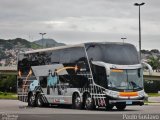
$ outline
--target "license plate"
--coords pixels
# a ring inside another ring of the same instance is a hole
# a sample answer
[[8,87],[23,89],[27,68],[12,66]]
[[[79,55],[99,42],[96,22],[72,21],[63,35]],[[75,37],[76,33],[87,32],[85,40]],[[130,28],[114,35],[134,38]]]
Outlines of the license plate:
[[128,105],[132,104],[132,101],[126,101],[126,104],[130,104]]

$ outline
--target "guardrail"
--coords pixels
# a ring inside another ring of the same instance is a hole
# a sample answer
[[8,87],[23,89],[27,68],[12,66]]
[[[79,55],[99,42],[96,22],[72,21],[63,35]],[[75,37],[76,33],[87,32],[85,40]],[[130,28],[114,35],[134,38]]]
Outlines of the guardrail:
[[17,75],[17,66],[13,66],[11,67],[0,67],[0,76],[1,74],[4,75]]
[[152,75],[151,74],[150,76],[148,72],[144,72],[144,75],[143,73],[144,80],[160,80],[160,72],[153,72]]

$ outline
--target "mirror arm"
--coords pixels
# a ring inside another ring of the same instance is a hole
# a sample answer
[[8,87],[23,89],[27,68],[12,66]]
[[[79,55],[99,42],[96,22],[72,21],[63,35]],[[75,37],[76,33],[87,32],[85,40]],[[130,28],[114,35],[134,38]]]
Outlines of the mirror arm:
[[142,62],[143,67],[146,66],[149,70],[149,75],[152,75],[153,71],[152,67],[150,67],[152,66],[145,62]]

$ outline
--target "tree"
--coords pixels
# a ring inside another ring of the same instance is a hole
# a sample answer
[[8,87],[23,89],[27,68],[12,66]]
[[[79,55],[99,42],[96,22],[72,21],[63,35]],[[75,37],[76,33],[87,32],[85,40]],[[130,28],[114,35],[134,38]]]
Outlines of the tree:
[[152,66],[153,70],[156,70],[156,73],[160,68],[160,57],[156,57],[152,56],[148,58],[150,59],[149,60],[148,63]]
[[150,52],[159,54],[160,53],[158,49],[152,49]]
[[16,88],[17,84],[16,76],[14,75],[2,75],[0,81],[0,91],[7,92],[16,92]]

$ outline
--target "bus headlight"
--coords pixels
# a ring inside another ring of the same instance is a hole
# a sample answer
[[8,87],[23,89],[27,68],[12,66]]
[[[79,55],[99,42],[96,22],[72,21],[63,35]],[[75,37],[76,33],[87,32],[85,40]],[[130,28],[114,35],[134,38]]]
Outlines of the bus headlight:
[[138,92],[138,96],[143,97],[145,96],[145,93],[143,89],[142,91],[140,91]]

